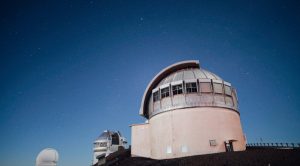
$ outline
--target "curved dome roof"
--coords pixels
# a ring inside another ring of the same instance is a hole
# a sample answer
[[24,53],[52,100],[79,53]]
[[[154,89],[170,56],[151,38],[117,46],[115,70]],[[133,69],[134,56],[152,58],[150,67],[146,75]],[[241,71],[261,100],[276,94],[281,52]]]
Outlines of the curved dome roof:
[[200,67],[199,61],[195,60],[190,60],[188,61],[184,61],[176,63],[167,67],[158,73],[151,81],[148,85],[145,91],[142,99],[140,111],[140,115],[145,116],[147,119],[148,115],[148,110],[147,106],[153,89],[162,85],[181,80],[203,79],[210,79],[214,80],[223,81],[220,77],[213,73],[208,71],[201,68]]
[[186,69],[179,70],[177,71],[172,73],[168,76],[166,77],[162,80],[160,82],[157,86],[157,87],[162,85],[177,81],[182,80],[200,79],[209,79],[218,80],[222,81],[222,78],[213,73],[208,71],[201,68],[188,68]]
[[96,139],[99,140],[105,140],[109,138],[110,136],[110,135],[109,131],[105,131]]
[[105,140],[110,139],[111,135],[118,133],[121,137],[121,133],[117,131],[104,130],[102,134],[96,139],[96,141],[103,140]]
[[38,155],[36,159],[36,166],[56,166],[56,165],[58,161],[59,155],[58,157],[58,153],[55,149],[49,148],[45,148],[47,149],[42,150]]

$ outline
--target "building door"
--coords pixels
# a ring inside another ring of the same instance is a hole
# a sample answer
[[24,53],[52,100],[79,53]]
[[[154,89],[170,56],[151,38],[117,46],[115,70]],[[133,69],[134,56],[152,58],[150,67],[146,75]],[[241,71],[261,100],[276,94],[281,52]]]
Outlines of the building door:
[[112,145],[119,145],[119,135],[117,133],[113,133],[115,134],[112,134]]
[[232,141],[225,141],[224,144],[225,142],[225,146],[226,152],[233,152],[234,151]]

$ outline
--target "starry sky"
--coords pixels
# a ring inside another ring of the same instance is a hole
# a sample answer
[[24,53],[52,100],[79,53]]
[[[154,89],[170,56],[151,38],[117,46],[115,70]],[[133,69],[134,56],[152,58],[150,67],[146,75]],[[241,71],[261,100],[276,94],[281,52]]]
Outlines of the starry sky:
[[120,130],[130,143],[130,124],[145,122],[143,118],[138,115],[141,99],[147,84],[160,70],[169,65],[182,60],[199,60],[202,67],[218,75],[233,85],[237,89],[243,129],[249,142],[300,142],[300,87],[299,68],[300,56],[300,4],[295,1],[197,1],[154,0],[122,1],[117,0],[103,1],[70,1],[66,0],[22,1],[1,1],[0,10],[1,21],[0,32],[0,132],[0,166],[15,166],[19,165],[30,166],[34,165],[36,156],[43,148],[50,147],[57,149],[60,155],[59,166],[77,166],[90,165],[92,161],[92,144],[96,137],[105,129]]

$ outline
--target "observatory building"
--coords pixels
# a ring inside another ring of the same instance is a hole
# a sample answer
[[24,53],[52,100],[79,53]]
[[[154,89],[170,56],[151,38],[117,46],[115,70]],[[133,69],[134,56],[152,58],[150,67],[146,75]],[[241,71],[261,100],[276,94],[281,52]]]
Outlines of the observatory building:
[[43,149],[38,155],[36,159],[36,166],[57,166],[58,158],[59,158],[58,153],[55,149],[49,148],[45,148],[47,149]]
[[245,150],[246,141],[242,129],[238,107],[238,103],[236,91],[229,82],[225,81],[215,74],[201,68],[198,61],[184,61],[172,65],[164,69],[154,77],[145,90],[142,100],[139,114],[147,119],[145,124],[137,124],[131,125],[132,133],[132,139],[131,156],[146,157],[156,159],[165,159],[204,154],[215,153],[230,151],[241,151]]
[[97,163],[98,161],[98,159],[102,154],[104,158],[105,157],[114,152],[118,151],[120,147],[126,148],[125,147],[125,146],[127,142],[124,136],[123,138],[121,134],[119,131],[114,132],[114,131],[105,130],[94,142],[94,146],[93,151],[94,151],[93,160],[93,165]]

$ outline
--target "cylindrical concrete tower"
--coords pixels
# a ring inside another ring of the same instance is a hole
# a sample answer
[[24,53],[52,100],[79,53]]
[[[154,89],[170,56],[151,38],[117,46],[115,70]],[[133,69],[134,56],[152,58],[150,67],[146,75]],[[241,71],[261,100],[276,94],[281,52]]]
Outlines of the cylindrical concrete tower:
[[198,61],[183,61],[167,67],[154,77],[145,91],[141,105],[140,114],[148,120],[146,124],[132,125],[132,156],[137,156],[148,157],[156,159],[164,159],[229,151],[240,151],[245,150],[245,138],[243,134],[238,106],[236,91],[229,82],[225,81],[218,76],[208,71],[201,68]]

